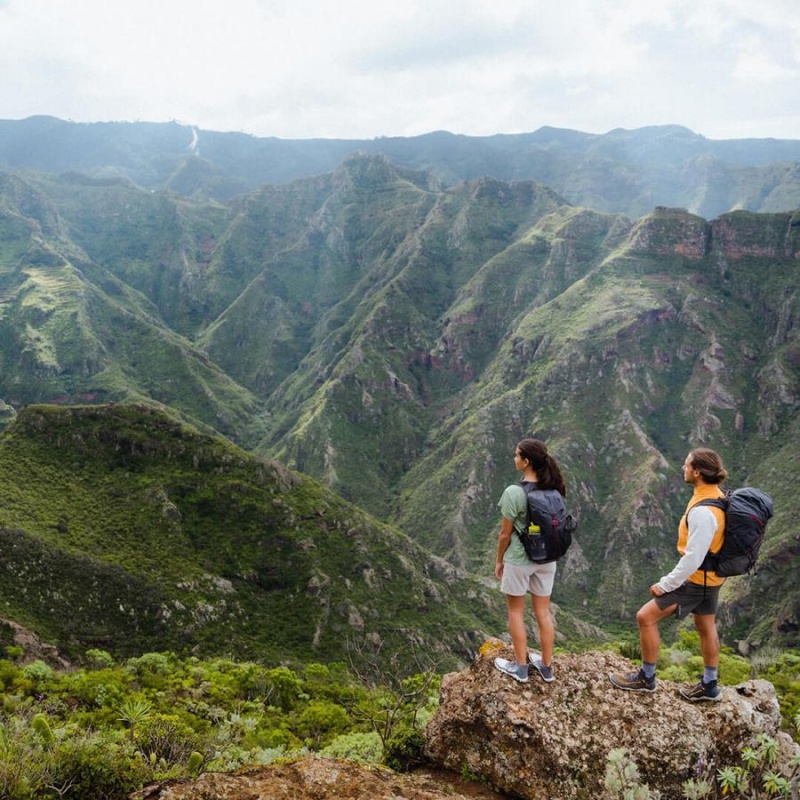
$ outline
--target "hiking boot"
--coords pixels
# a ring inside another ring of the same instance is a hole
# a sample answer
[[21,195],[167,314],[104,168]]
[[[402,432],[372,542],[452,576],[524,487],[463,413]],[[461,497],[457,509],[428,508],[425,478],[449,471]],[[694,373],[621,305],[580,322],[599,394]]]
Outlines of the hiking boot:
[[537,671],[541,677],[546,682],[550,682],[554,681],[554,677],[551,665],[546,667],[543,663],[540,655],[535,653],[529,653],[529,660],[531,664]]
[[682,688],[679,693],[682,697],[692,702],[707,701],[717,701],[721,700],[721,689],[719,688],[716,680],[706,683],[701,679],[697,684],[689,688]]
[[524,683],[528,682],[528,666],[519,664],[517,662],[498,657],[494,661],[495,667],[500,671],[510,676],[519,682]]
[[641,669],[639,671],[627,674],[609,674],[609,680],[615,687],[621,690],[643,692],[656,692],[656,682],[655,677],[648,678]]

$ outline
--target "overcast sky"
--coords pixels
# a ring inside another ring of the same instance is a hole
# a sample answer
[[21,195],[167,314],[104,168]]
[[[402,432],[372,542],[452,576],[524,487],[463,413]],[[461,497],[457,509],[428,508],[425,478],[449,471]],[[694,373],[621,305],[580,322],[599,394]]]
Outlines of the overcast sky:
[[767,137],[800,139],[800,0],[393,0],[0,0],[0,119],[18,119],[41,113],[77,121],[176,120],[207,129],[287,138],[409,136],[437,130],[474,135],[525,132],[547,125],[593,132],[678,123],[710,138]]

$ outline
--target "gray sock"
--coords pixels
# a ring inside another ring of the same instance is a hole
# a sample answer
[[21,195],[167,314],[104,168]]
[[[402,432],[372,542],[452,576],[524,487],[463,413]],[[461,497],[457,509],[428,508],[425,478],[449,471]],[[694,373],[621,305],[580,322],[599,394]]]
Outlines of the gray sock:
[[656,669],[656,664],[654,663],[643,662],[641,668],[646,678],[650,679],[655,677]]

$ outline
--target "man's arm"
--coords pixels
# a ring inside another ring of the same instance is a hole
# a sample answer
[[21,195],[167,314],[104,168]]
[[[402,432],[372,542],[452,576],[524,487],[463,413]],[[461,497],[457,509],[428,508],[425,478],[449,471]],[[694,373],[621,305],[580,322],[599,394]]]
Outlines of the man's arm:
[[716,517],[709,507],[697,506],[691,510],[688,520],[688,538],[686,551],[674,568],[668,575],[662,577],[651,589],[651,593],[657,596],[674,590],[683,584],[701,565],[709,549],[718,525]]

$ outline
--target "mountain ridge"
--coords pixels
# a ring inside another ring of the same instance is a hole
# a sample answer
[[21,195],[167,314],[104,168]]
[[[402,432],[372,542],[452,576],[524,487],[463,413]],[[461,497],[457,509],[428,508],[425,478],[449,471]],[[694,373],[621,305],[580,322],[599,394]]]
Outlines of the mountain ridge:
[[21,120],[0,120],[0,167],[60,173],[74,170],[127,179],[147,189],[171,189],[187,196],[208,197],[226,201],[266,183],[281,184],[334,171],[350,155],[356,152],[385,155],[400,166],[430,172],[446,185],[487,175],[507,181],[536,180],[551,186],[573,204],[638,217],[659,205],[684,207],[707,218],[738,208],[772,213],[800,206],[800,143],[796,140],[754,139],[712,140],[678,125],[653,126],[634,130],[616,129],[600,135],[545,126],[531,133],[468,136],[439,131],[412,137],[380,137],[368,140],[326,139],[294,140],[201,130],[195,126],[177,123],[69,122],[50,117],[32,117]]

